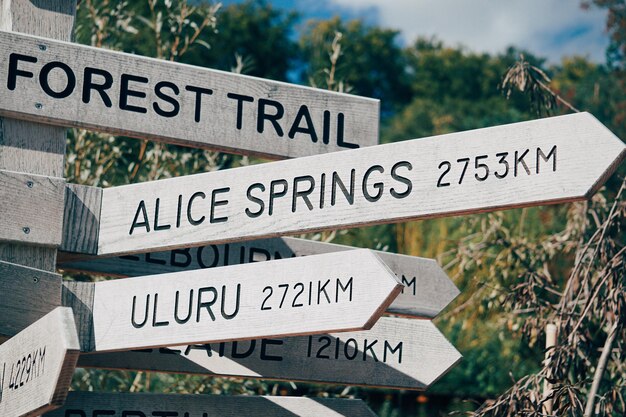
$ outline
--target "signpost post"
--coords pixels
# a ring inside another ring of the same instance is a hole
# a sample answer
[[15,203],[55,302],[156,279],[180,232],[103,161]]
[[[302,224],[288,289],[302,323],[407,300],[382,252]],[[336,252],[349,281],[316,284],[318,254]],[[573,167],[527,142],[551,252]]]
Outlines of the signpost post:
[[238,377],[370,386],[399,389],[425,390],[460,360],[461,355],[445,338],[430,321],[396,318],[381,318],[370,330],[364,331],[223,343],[184,346],[127,352],[98,353],[81,355],[78,366],[83,367],[232,376]]
[[379,104],[378,100],[219,71],[21,34],[0,32],[0,115],[63,126],[87,128],[122,135],[195,147],[276,158],[305,156],[378,144]]
[[626,146],[590,114],[575,114],[323,155],[104,189],[102,196],[97,255],[159,250],[251,239],[276,235],[480,212],[499,209],[571,201],[587,198],[596,191],[626,155]]
[[71,392],[64,408],[45,414],[45,417],[98,417],[103,416],[126,417],[150,417],[154,416],[171,417],[204,417],[249,416],[259,415],[263,416],[286,417],[298,416],[303,417],[340,417],[344,416],[357,417],[375,417],[374,413],[360,400],[294,397],[262,396],[168,395],[161,394],[115,393]]
[[[81,332],[83,351],[108,351],[281,336],[369,329],[402,289],[402,284],[372,251],[363,249],[353,251],[347,256],[342,252],[266,262],[127,279],[93,283],[92,305],[93,331]],[[85,346],[86,339],[93,337],[93,346]],[[81,304],[92,300],[80,300]]]
[[80,350],[78,338],[71,309],[60,306],[0,346],[0,415],[8,417],[20,417],[37,416],[62,405],[66,397]]
[[[120,276],[136,276],[176,272],[279,259],[354,250],[354,247],[294,238],[271,238],[252,241],[178,249],[164,252],[139,254],[120,257],[96,258],[70,254],[66,261],[60,261],[60,267],[66,269]],[[390,268],[405,286],[401,292],[388,308],[387,312],[410,317],[433,318],[455,298],[460,292],[434,259],[423,258],[376,251],[376,255]]]

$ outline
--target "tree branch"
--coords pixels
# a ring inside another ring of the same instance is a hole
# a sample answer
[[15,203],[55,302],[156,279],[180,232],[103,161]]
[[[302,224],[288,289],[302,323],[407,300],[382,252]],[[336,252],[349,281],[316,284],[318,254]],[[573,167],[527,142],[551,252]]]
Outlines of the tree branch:
[[612,348],[613,343],[617,334],[617,329],[618,329],[620,320],[618,318],[611,328],[606,339],[594,376],[591,388],[588,395],[587,402],[583,416],[584,417],[591,417],[593,410],[598,389]]

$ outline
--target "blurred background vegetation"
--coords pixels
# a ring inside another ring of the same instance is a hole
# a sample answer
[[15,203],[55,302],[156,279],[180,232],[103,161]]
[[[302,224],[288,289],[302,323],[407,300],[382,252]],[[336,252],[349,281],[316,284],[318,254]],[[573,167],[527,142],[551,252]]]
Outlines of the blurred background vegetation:
[[[563,372],[550,374],[552,382],[567,389],[571,402],[556,402],[563,415],[581,415],[609,325],[618,323],[618,335],[598,396],[597,415],[623,415],[624,382],[624,265],[623,199],[619,193],[626,169],[624,163],[592,202],[512,210],[505,212],[379,226],[306,237],[438,259],[463,293],[436,320],[437,325],[464,356],[463,361],[425,393],[294,383],[98,370],[79,370],[73,382],[74,389],[105,391],[147,391],[186,393],[308,395],[364,398],[381,417],[441,415],[454,411],[471,413],[484,403],[478,412],[487,415],[543,415],[533,387],[518,384],[526,376],[543,374],[544,326],[570,304],[564,301],[569,281],[577,280],[575,288],[599,288],[597,297],[581,299],[594,307],[573,315],[581,320],[581,338],[571,342],[576,351],[561,364]],[[624,55],[626,40],[626,7],[623,0],[593,0],[581,6],[605,8],[609,12],[607,26],[611,39],[606,64],[598,64],[581,57],[569,57],[554,65],[545,58],[511,47],[500,55],[480,54],[424,37],[409,45],[402,45],[397,31],[353,20],[332,19],[304,21],[296,14],[273,8],[270,2],[249,0],[222,8],[220,4],[174,0],[81,0],[76,23],[76,42],[255,76],[297,83],[381,99],[381,142],[391,142],[520,121],[579,110],[589,111],[621,138],[626,138],[626,66]],[[261,160],[76,130],[68,136],[67,181],[104,187],[266,162]],[[610,260],[615,282],[598,280]],[[502,398],[525,404],[522,408],[500,408]],[[612,294],[618,300],[601,308],[597,302]],[[586,278],[575,274],[585,258]],[[587,251],[602,247],[597,256],[583,256]],[[90,280],[95,278],[77,274],[68,279]],[[571,329],[564,320],[560,330]]]

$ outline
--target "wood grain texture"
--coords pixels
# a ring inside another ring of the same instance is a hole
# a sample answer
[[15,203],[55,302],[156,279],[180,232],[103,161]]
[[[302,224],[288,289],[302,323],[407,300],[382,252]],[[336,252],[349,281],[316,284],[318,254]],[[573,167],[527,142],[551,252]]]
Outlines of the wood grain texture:
[[[139,276],[209,268],[229,265],[263,261],[351,250],[356,248],[347,246],[294,238],[271,238],[242,242],[186,248],[169,251],[130,255],[122,257],[96,258],[68,254],[66,261],[59,261],[59,267],[63,269],[119,276]],[[434,259],[423,258],[376,251],[376,253],[404,284],[403,290],[387,309],[388,313],[414,317],[433,318],[451,302],[460,292]]]
[[95,347],[93,325],[93,314],[92,314],[95,286],[95,284],[90,282],[84,282],[64,281],[62,291],[62,305],[71,308],[74,314],[76,326],[81,346],[81,351],[87,352],[92,351]]
[[578,200],[589,197],[624,158],[626,146],[589,113],[575,114],[348,151],[144,183],[104,189],[100,226],[98,254],[103,255],[176,248],[322,230],[454,215]]
[[0,170],[0,222],[0,240],[55,247],[61,245],[61,236],[63,225],[62,217],[64,208],[65,188],[65,179],[33,175]]
[[[379,104],[377,100],[159,60],[84,46],[11,33],[0,33],[0,71],[3,75],[0,98],[0,114],[13,117],[71,127],[81,127],[122,135],[209,149],[277,158],[294,157],[325,153],[378,143],[379,121]],[[31,78],[20,76],[8,78],[12,53],[30,57],[13,62],[19,68],[36,74]],[[63,68],[56,64],[50,72],[45,66],[52,62],[60,62]],[[9,88],[8,82],[14,81],[15,87]]]
[[237,417],[260,416],[287,417],[376,417],[362,400],[291,397],[251,396],[175,395],[158,394],[116,393],[112,394],[85,392],[71,392],[68,396],[65,406],[58,410],[45,414],[45,417],[93,417],[95,410],[101,410],[98,416],[107,415],[118,417],[125,415],[129,417],[144,417],[160,415],[167,410],[169,416],[188,417]]
[[62,405],[67,395],[80,349],[71,309],[63,307],[59,307],[54,310],[0,346],[0,414],[4,417],[16,417],[37,416]]
[[10,337],[15,335],[57,307],[61,305],[61,297],[62,277],[58,274],[37,269],[0,261],[0,335]]
[[430,321],[395,318],[382,318],[369,330],[365,331],[236,342],[107,353],[83,354],[79,359],[79,367],[150,371],[242,377],[246,378],[314,382],[419,390],[426,389],[460,360],[461,355],[445,338]]
[[218,268],[100,282],[95,283],[93,314],[95,351],[106,351],[270,337],[368,329],[372,326],[401,290],[402,286],[395,276],[373,252],[362,248],[348,253],[335,253]]
[[[53,177],[62,177],[64,170],[66,129],[2,117],[0,121],[0,169]],[[27,33],[39,36],[69,41],[72,36],[76,6],[76,0],[0,0],[0,30]],[[0,259],[41,269],[55,271],[56,261],[56,250],[37,246],[0,242]]]
[[63,224],[62,241],[60,249],[64,251],[86,253],[95,253],[97,250],[98,232],[98,224],[100,216],[101,198],[102,191],[100,188],[73,184],[68,184],[65,193],[65,207],[63,219]]

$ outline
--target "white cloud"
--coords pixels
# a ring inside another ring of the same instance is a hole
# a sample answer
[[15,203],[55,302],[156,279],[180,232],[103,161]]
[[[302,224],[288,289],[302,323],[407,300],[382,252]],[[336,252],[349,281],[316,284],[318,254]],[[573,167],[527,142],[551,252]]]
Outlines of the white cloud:
[[598,62],[604,62],[604,52],[609,40],[604,30],[607,13],[599,9],[584,10],[580,9],[580,0],[331,0],[335,4],[357,10],[368,7],[375,7],[378,12],[381,25],[401,30],[403,36],[406,41],[411,42],[418,36],[435,36],[450,45],[463,45],[473,51],[494,53],[501,52],[508,46],[512,45],[527,49],[536,54],[548,57],[553,61],[558,61],[563,55],[585,55]]

